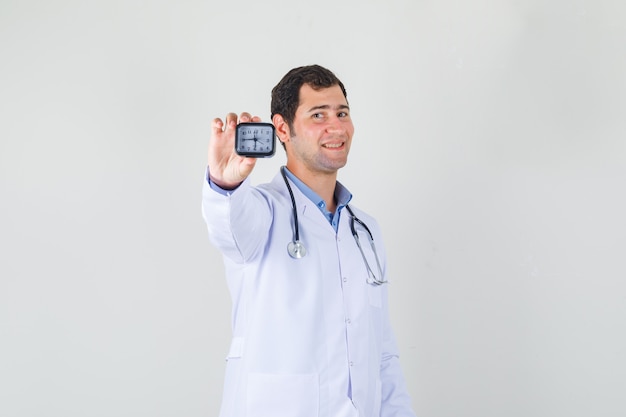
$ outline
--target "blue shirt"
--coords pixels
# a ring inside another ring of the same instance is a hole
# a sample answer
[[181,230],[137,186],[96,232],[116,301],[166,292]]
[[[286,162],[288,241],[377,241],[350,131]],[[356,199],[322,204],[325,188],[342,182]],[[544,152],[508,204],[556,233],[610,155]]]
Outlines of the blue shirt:
[[336,231],[339,223],[340,211],[350,202],[352,195],[340,182],[337,182],[334,194],[334,196],[337,206],[335,213],[332,213],[327,209],[325,201],[310,188],[293,174],[285,167],[285,173],[290,180],[298,187],[298,189],[318,207]]

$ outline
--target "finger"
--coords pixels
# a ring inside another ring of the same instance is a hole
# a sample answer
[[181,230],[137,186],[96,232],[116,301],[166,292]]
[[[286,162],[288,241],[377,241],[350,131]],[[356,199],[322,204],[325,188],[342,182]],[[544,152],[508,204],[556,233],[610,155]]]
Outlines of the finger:
[[252,116],[247,112],[243,112],[242,114],[241,112],[240,119],[239,117],[240,122],[245,123],[249,122],[252,120]]
[[236,126],[237,122],[237,115],[234,113],[228,113],[226,117],[226,126],[225,131],[232,130],[234,130]]
[[213,135],[215,135],[221,132],[222,132],[223,127],[224,125],[223,121],[219,118],[215,118],[214,120],[213,118],[212,124],[211,126]]
[[251,119],[252,122],[260,122],[263,120],[258,116],[253,116]]

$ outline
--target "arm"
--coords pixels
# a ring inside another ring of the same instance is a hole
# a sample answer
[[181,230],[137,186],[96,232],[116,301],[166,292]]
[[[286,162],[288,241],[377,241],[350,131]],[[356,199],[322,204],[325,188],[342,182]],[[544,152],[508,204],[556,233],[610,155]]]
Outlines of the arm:
[[[381,377],[382,390],[381,403],[381,417],[415,417],[411,404],[411,400],[407,391],[403,374],[401,369],[396,341],[387,317],[384,327],[384,339],[380,373]],[[385,313],[386,317],[389,314]]]
[[[235,113],[229,113],[226,118],[226,125],[218,118],[214,119],[208,154],[209,165],[203,187],[202,213],[208,228],[210,239],[222,252],[226,256],[239,263],[249,260],[263,244],[267,236],[267,229],[271,223],[271,210],[264,198],[247,180],[256,162],[255,158],[247,158],[237,155],[234,149],[234,138],[237,119]],[[247,113],[241,113],[240,122],[261,121],[259,117],[252,117]]]
[[[388,296],[389,284],[383,284],[381,288],[382,292],[383,336],[381,359],[380,376],[382,388],[381,397],[381,408],[380,417],[416,417],[412,407],[412,402],[407,390],[404,377],[401,366],[398,347],[392,327],[389,315],[389,309]],[[384,245],[380,245],[382,257],[384,275],[387,280],[387,264],[386,249]],[[382,236],[378,238],[382,242]],[[376,230],[379,230],[377,225]]]

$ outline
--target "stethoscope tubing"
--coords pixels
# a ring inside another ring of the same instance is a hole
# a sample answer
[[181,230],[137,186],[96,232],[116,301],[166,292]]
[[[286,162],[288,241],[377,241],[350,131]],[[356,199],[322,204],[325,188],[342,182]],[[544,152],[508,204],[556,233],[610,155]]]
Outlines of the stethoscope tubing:
[[305,246],[300,242],[299,237],[299,224],[296,205],[295,198],[287,177],[285,173],[285,169],[284,165],[281,169],[281,173],[288,190],[291,199],[292,205],[292,210],[294,223],[293,231],[294,230],[293,240],[287,244],[287,250],[290,256],[295,259],[299,259],[305,256],[307,252]]
[[[368,273],[368,277],[367,282],[376,285],[380,285],[387,282],[383,277],[382,269],[378,257],[372,233],[367,225],[355,215],[349,205],[345,206],[351,217],[350,225],[351,231],[364,262]],[[292,204],[292,210],[294,222],[293,233],[293,240],[287,244],[287,249],[290,256],[295,259],[299,259],[306,255],[306,249],[299,239],[299,224],[295,199],[293,192],[286,175],[285,171],[286,167],[284,165],[281,169],[281,173],[287,188]],[[362,226],[367,233],[374,255],[380,278],[377,278],[371,268],[361,245],[359,236],[354,225],[355,222]]]
[[292,205],[292,209],[294,221],[294,241],[299,241],[299,233],[298,218],[295,199],[294,195],[286,175],[285,173],[285,169],[284,165],[281,169],[281,173],[289,193],[291,199]]

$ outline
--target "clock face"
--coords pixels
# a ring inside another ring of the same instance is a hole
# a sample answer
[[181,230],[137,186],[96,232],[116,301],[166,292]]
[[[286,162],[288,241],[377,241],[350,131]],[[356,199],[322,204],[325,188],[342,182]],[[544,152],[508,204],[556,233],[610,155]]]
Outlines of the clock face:
[[272,157],[275,151],[275,131],[274,126],[270,123],[240,123],[237,127],[235,141],[235,149],[238,155],[252,157]]

